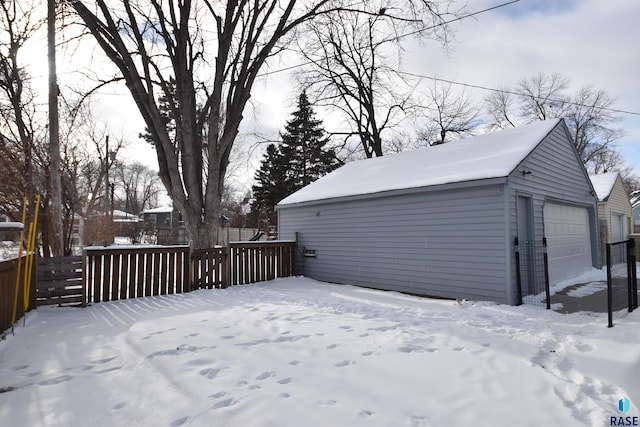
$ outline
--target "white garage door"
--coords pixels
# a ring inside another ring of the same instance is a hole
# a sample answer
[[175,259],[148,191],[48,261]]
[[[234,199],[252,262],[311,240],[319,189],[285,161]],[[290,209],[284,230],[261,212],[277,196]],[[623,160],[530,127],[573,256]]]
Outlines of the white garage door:
[[591,247],[591,238],[588,212],[586,208],[577,207],[551,203],[546,203],[544,209],[544,216],[545,236],[547,237],[549,269],[549,279],[551,286],[562,281],[582,274],[592,268]]

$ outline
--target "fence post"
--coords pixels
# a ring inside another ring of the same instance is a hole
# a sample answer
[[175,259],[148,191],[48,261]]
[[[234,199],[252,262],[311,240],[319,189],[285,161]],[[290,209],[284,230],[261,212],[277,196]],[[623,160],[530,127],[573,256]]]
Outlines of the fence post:
[[87,277],[88,273],[87,262],[87,253],[86,249],[82,249],[82,253],[82,301],[81,306],[86,308],[87,304],[87,296],[88,298],[87,286],[88,282]]
[[514,240],[515,248],[516,274],[517,282],[517,286],[516,305],[522,305],[523,301],[522,300],[522,284],[521,279],[520,262],[519,241],[517,236]]
[[612,287],[611,264],[611,245],[607,243],[606,247],[607,269],[607,295],[608,317],[608,327],[613,327],[612,312]]
[[549,309],[551,308],[550,293],[550,287],[548,269],[548,261],[547,244],[547,240],[544,236],[542,240],[543,242],[543,249],[544,271],[545,286],[546,300],[546,308]]
[[[186,258],[184,261],[186,267],[183,267],[183,274],[186,274],[186,288],[183,283],[182,292],[185,293],[190,292],[193,288],[193,281],[194,277],[193,271],[195,263],[199,261],[193,259],[193,241],[189,239],[188,250],[187,248]],[[202,273],[200,271],[199,275],[200,277]]]
[[638,295],[637,282],[636,259],[636,242],[633,238],[629,240],[628,257],[628,263],[630,267],[630,287],[632,294],[632,302],[631,300],[632,309],[638,308]]
[[299,233],[296,231],[294,234],[294,241],[295,241],[294,245],[292,249],[291,262],[292,263],[291,270],[291,275],[296,278],[298,269],[297,262],[297,257],[298,243]]

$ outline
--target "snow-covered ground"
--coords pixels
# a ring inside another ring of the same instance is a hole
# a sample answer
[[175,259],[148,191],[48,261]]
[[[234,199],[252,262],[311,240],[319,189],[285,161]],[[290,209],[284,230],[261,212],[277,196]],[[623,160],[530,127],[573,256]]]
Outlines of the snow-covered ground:
[[[0,343],[0,426],[183,426],[536,426],[611,425],[611,418],[640,416],[640,312],[617,319],[615,328],[606,328],[606,314],[562,314],[530,306],[511,307],[484,302],[435,300],[348,286],[333,285],[302,278],[290,278],[221,290],[201,290],[187,294],[96,304],[87,308],[39,308],[16,326],[15,333]],[[624,414],[617,409],[619,399],[629,398],[632,408]]]

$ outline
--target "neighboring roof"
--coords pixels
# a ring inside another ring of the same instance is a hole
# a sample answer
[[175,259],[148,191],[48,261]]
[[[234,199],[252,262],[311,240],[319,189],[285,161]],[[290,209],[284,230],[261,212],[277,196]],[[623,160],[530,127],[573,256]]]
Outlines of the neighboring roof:
[[560,123],[562,119],[553,119],[519,127],[459,140],[436,146],[380,157],[351,162],[330,173],[282,200],[277,206],[342,197],[429,186],[449,183],[470,181],[508,176],[543,139]]
[[24,225],[22,223],[18,222],[0,222],[0,230],[7,231],[20,231],[24,229]]
[[158,207],[156,208],[148,209],[143,211],[144,214],[165,213],[170,213],[174,210],[173,209],[172,207]]
[[612,172],[596,175],[588,175],[591,181],[597,196],[599,202],[603,202],[608,199],[613,189],[617,179],[619,175],[618,172]]

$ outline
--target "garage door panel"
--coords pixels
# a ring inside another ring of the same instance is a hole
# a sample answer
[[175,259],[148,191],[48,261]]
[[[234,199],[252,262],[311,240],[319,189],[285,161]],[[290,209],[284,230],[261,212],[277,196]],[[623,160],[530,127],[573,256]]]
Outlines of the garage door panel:
[[591,269],[592,265],[591,248],[591,237],[588,212],[586,208],[551,203],[547,203],[544,208],[544,218],[545,234],[547,238],[549,267],[549,280],[552,285],[581,274]]

